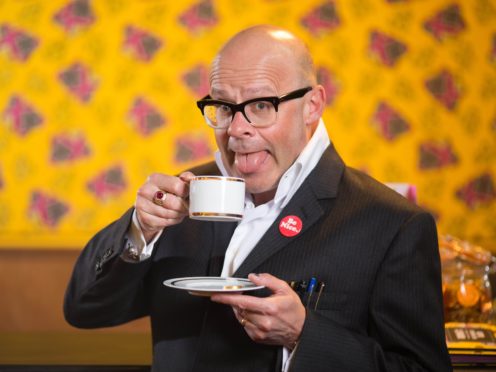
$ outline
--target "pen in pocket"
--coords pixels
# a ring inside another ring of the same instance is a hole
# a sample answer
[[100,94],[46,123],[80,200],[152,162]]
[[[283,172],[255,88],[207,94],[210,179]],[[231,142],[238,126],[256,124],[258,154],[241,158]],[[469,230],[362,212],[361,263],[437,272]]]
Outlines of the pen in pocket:
[[325,284],[324,282],[320,282],[319,285],[317,297],[316,302],[314,308],[314,310],[317,310],[318,304],[322,293],[325,286]]
[[307,289],[308,296],[306,300],[306,307],[308,308],[310,305],[312,296],[315,289],[315,287],[317,283],[317,281],[315,277],[312,277],[309,282]]

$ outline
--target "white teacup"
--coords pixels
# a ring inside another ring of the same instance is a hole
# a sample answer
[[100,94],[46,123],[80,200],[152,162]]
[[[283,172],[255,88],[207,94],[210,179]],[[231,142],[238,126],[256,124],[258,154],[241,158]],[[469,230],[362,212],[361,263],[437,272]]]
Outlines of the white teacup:
[[244,210],[245,192],[245,182],[243,178],[215,176],[205,176],[201,175],[192,179],[190,183],[189,208],[189,217],[192,219],[212,221],[238,221],[242,219]]

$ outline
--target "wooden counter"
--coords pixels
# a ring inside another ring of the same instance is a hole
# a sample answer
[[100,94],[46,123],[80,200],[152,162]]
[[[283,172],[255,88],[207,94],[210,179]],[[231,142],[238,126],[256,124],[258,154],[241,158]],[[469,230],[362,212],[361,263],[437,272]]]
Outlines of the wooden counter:
[[[151,337],[149,333],[106,333],[91,331],[67,332],[18,332],[0,333],[0,372],[149,372],[152,358]],[[491,371],[496,372],[496,367],[470,366],[456,366],[453,370],[458,372],[471,371]]]
[[151,336],[146,333],[103,333],[88,331],[82,331],[75,333],[51,333],[47,332],[37,333],[0,333],[0,371],[27,371],[31,372],[38,371],[90,371],[95,372],[99,371],[112,372],[122,371],[133,372],[149,372],[151,361]]

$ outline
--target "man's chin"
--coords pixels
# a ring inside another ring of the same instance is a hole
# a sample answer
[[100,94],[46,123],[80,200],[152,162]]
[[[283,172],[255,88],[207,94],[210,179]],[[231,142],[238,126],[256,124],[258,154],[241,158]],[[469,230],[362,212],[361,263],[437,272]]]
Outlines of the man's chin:
[[268,177],[258,174],[249,174],[247,175],[243,175],[240,177],[245,179],[246,189],[249,193],[253,194],[257,194],[266,193],[271,191],[277,188],[277,184],[275,187],[274,183],[268,182]]
[[231,175],[242,178],[245,180],[246,189],[248,193],[255,194],[260,194],[269,192],[277,188],[278,178],[272,181],[272,176],[271,172],[266,169],[262,168],[254,172],[244,172],[239,169],[234,163],[231,169]]

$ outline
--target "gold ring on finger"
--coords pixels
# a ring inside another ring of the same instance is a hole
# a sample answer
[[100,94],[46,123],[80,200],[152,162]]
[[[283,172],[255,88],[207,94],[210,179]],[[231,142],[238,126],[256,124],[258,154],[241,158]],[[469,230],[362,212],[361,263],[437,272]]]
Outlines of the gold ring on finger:
[[153,203],[160,206],[163,206],[167,196],[167,193],[161,190],[158,190],[154,195],[153,199]]

